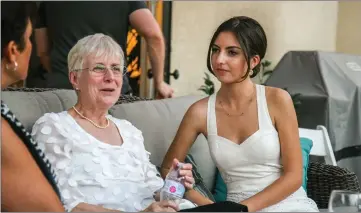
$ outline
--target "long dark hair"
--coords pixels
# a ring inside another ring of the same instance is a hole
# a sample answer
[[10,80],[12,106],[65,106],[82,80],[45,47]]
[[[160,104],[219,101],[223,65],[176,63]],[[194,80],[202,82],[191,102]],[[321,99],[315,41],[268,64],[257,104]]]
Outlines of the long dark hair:
[[2,1],[1,4],[1,47],[3,48],[1,52],[2,59],[4,55],[4,50],[11,41],[13,41],[18,45],[19,51],[23,51],[25,44],[24,35],[29,21],[34,24],[37,10],[36,2],[14,1]]

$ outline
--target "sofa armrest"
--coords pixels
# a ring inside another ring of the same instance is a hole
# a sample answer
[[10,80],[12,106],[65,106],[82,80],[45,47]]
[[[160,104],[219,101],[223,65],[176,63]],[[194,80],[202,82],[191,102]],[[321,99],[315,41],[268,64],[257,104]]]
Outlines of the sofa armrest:
[[307,176],[308,177],[307,186],[307,193],[308,197],[314,200],[320,209],[327,209],[330,195],[333,190],[344,190],[355,191],[360,192],[360,186],[356,174],[346,169],[335,166],[329,165],[313,162],[309,164]]

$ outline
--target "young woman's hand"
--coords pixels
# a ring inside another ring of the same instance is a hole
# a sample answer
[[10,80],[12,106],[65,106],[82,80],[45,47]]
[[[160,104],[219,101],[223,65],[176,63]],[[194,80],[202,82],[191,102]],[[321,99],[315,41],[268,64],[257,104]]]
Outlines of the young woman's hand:
[[186,188],[187,189],[193,189],[193,188],[195,181],[192,172],[192,164],[186,163],[181,163],[176,159],[174,159],[173,162],[171,170],[173,169],[177,169],[179,166],[179,176],[182,181],[182,182]]

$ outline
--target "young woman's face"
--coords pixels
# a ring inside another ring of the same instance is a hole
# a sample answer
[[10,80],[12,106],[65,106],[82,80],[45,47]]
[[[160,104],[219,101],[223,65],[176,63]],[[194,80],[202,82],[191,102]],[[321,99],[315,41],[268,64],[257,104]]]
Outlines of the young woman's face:
[[[248,68],[247,61],[245,57],[244,53],[234,33],[225,31],[220,33],[211,48],[211,61],[212,69],[216,77],[223,83],[228,83],[239,82],[243,80],[244,76],[247,72]],[[250,62],[251,66],[251,70],[255,66],[257,61],[252,58]]]

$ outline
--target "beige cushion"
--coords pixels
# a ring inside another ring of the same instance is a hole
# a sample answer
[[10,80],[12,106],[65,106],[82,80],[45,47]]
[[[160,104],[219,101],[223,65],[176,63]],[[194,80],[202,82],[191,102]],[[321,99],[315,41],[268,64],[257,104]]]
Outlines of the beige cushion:
[[77,97],[73,90],[53,90],[55,91],[35,92],[29,92],[7,91],[1,91],[1,98],[8,106],[11,110],[24,126],[28,130],[30,131],[36,120],[46,113],[51,112],[60,112],[68,109],[76,103]]
[[[167,151],[175,136],[181,121],[186,111],[193,103],[202,98],[202,96],[185,96],[183,97],[160,100],[135,102],[135,103],[117,105],[110,109],[109,113],[115,117],[128,120],[135,126],[142,131],[145,141],[145,147],[151,154],[150,159],[155,165],[160,166]],[[215,173],[215,166],[210,156],[209,149],[206,138],[200,134],[190,150],[190,154],[192,154],[199,168],[198,170],[204,179],[205,184],[209,189],[213,188]]]

